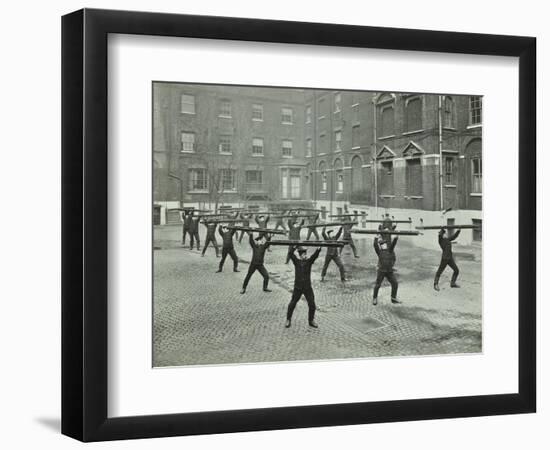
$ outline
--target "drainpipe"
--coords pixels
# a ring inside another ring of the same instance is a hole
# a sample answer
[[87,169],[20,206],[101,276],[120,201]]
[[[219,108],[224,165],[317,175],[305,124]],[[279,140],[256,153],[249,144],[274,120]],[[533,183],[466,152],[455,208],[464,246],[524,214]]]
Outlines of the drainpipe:
[[375,202],[375,214],[378,218],[378,179],[377,174],[378,170],[377,165],[377,119],[376,100],[375,96],[373,99],[373,132],[374,144],[373,149],[374,147],[373,162],[374,166]]
[[440,210],[442,211],[444,210],[443,189],[443,169],[442,167],[443,163],[442,152],[443,148],[442,137],[442,96],[438,94],[438,133],[439,137],[438,141],[439,151],[439,172]]

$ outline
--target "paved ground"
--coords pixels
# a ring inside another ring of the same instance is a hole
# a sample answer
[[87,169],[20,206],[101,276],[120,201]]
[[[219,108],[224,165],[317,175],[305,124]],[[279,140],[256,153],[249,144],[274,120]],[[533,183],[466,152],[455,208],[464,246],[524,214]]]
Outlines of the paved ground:
[[470,353],[481,351],[481,266],[479,249],[471,248],[456,249],[458,264],[460,268],[459,289],[449,288],[450,272],[443,273],[440,293],[433,291],[433,276],[440,257],[438,252],[415,248],[411,243],[412,238],[402,237],[396,247],[400,305],[392,305],[389,300],[390,288],[386,283],[380,290],[378,306],[372,306],[372,290],[376,272],[376,256],[372,247],[372,237],[358,240],[360,259],[353,258],[349,249],[345,249],[343,257],[350,281],[342,285],[335,265],[331,265],[325,282],[319,282],[324,250],[315,265],[312,278],[318,310],[316,317],[320,329],[307,327],[307,302],[300,301],[294,314],[292,328],[284,328],[285,316],[294,277],[292,262],[284,264],[286,248],[276,247],[266,257],[266,266],[270,272],[272,293],[262,293],[262,277],[257,272],[252,278],[246,294],[241,296],[240,289],[246,272],[251,251],[247,239],[236,246],[241,273],[234,273],[229,257],[222,273],[215,273],[219,260],[215,256],[213,247],[208,249],[205,258],[199,252],[181,247],[179,226],[155,227],[154,278],[154,366],[162,366],[350,358],[389,356]]

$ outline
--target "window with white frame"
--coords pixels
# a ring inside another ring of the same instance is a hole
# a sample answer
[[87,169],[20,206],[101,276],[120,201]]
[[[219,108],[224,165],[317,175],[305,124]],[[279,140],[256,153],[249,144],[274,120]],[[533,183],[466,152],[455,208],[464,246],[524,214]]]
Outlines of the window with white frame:
[[281,110],[281,120],[283,124],[292,124],[293,122],[293,112],[292,108],[287,107],[283,107]]
[[312,140],[313,139],[310,138],[306,139],[306,156],[312,156]]
[[305,111],[305,123],[311,123],[312,117],[312,109],[311,105],[307,105]]
[[469,101],[469,125],[482,125],[482,96],[470,96]]
[[394,127],[394,110],[393,105],[387,105],[382,107],[380,111],[380,131],[379,136],[382,137],[391,136],[395,134]]
[[445,96],[443,102],[443,126],[446,128],[455,128],[455,110],[453,98],[449,96]]
[[222,99],[219,103],[219,117],[231,118],[232,116],[232,105],[230,100],[226,99]]
[[281,194],[282,198],[288,198],[288,169],[281,169]]
[[455,179],[455,159],[456,158],[447,156],[444,160],[444,170],[445,184],[448,185],[454,185],[456,184]]
[[186,94],[182,94],[181,97],[181,113],[188,114],[195,114],[195,97],[194,95]]
[[471,193],[482,193],[482,161],[481,157],[471,158],[471,171],[472,175],[471,180],[472,180]]
[[231,136],[227,135],[221,135],[219,138],[219,152],[223,154],[230,154],[232,153],[231,142]]
[[181,135],[181,152],[186,153],[194,153],[195,151],[195,134],[190,132],[182,132]]
[[292,157],[292,152],[293,144],[291,140],[283,140],[282,143],[282,156],[288,158]]
[[236,170],[228,168],[223,168],[225,169],[220,169],[220,187],[222,191],[236,191]]
[[352,127],[352,148],[359,148],[360,146],[360,126],[358,125],[356,125]]
[[251,184],[258,185],[259,185],[263,183],[263,172],[260,170],[248,170],[245,172],[245,176],[246,184],[251,185]]
[[263,121],[263,115],[264,111],[263,104],[253,104],[252,107],[252,120],[255,121]]
[[359,104],[354,104],[351,109],[352,115],[352,124],[357,124],[360,122],[359,109]]
[[[414,97],[407,100],[406,105],[406,129],[408,132],[413,131],[417,131],[422,129],[422,99],[419,97]],[[390,134],[394,134],[393,132]]]
[[318,100],[318,119],[324,119],[326,115],[326,102],[324,98],[322,98]]
[[337,187],[336,192],[341,193],[343,192],[344,188],[344,177],[343,172],[342,170],[338,170],[337,173]]
[[204,191],[208,189],[207,178],[207,173],[206,169],[202,168],[193,168],[189,170],[189,191]]
[[264,154],[264,142],[263,138],[253,138],[252,143],[252,155],[255,156],[263,156]]
[[339,113],[341,110],[341,94],[342,93],[338,92],[334,94],[334,113]]
[[335,150],[336,152],[340,152],[342,149],[342,132],[339,130],[335,132]]
[[296,199],[300,198],[301,194],[301,174],[300,169],[291,169],[290,172],[290,196],[292,199]]

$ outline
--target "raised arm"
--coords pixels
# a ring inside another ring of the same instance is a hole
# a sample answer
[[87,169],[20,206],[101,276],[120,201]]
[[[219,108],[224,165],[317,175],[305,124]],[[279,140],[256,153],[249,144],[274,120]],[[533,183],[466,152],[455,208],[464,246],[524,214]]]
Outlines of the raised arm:
[[249,233],[249,240],[250,246],[254,248],[255,246],[256,248],[256,244],[253,237],[253,233],[251,233],[253,232]]
[[374,249],[377,255],[379,255],[380,252],[379,241],[378,237],[375,237],[373,243]]
[[327,234],[326,233],[326,227],[323,227],[322,231],[322,235],[325,240],[328,240],[329,239]]
[[310,259],[311,263],[313,264],[318,257],[322,249],[322,247],[318,247],[316,251],[313,254]]
[[183,224],[184,221],[184,218],[183,211],[181,211],[179,212],[180,220]]
[[303,227],[305,223],[305,221],[303,217],[300,225],[300,227]]
[[342,233],[343,228],[341,227],[340,226],[338,233],[336,235],[335,240],[338,240],[340,237]]
[[270,219],[270,215],[267,215],[266,219],[265,220],[265,225],[267,229],[267,223],[268,223]]
[[295,264],[296,264],[298,260],[295,254],[296,249],[297,247],[296,245],[292,245],[291,247],[290,258],[293,262]]
[[393,240],[392,241],[390,248],[391,251],[393,251],[396,245],[398,240],[398,236],[395,236]]
[[456,240],[458,237],[461,231],[459,228],[449,239],[450,239],[450,241]]
[[222,227],[220,224],[218,227],[218,231],[221,237],[223,238],[224,236],[222,229]]

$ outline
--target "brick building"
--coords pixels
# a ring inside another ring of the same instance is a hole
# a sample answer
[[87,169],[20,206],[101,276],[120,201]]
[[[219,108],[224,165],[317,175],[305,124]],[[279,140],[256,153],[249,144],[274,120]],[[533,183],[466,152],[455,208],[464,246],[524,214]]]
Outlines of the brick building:
[[[311,201],[328,213],[340,213],[346,208],[376,218],[388,211],[398,219],[412,218],[416,225],[421,218],[426,223],[481,223],[482,195],[482,99],[474,96],[290,89],[167,83],[154,83],[154,136],[153,151],[155,203],[163,208],[178,206],[181,200],[186,204],[213,206],[220,203],[236,205],[283,201],[290,202]],[[463,243],[481,240],[481,232],[466,232],[462,234]],[[451,213],[442,217],[441,210],[453,208]]]

